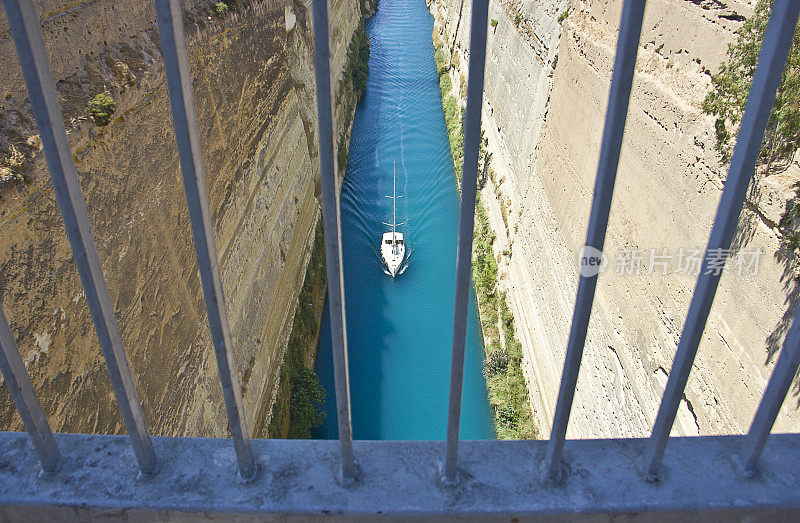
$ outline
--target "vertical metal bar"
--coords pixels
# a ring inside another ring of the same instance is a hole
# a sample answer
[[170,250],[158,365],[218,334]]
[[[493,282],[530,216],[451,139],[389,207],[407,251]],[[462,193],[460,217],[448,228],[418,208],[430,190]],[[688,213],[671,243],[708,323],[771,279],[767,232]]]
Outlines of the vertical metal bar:
[[488,0],[474,0],[472,4],[470,39],[470,51],[464,136],[464,147],[461,203],[460,207],[455,280],[455,295],[447,431],[443,481],[451,483],[457,481],[457,461],[465,353],[465,341],[467,321],[467,311],[471,286],[470,278],[475,206],[477,193],[477,167],[479,152],[488,18]]
[[712,304],[721,274],[709,269],[710,253],[719,253],[729,249],[736,230],[746,191],[754,172],[755,164],[761,148],[765,129],[791,44],[800,5],[797,0],[775,0],[766,31],[726,181],[709,239],[708,244],[670,374],[654,426],[645,451],[645,477],[650,481],[656,480],[659,467],[668,439]]
[[156,472],[157,463],[115,316],[104,278],[64,125],[34,4],[31,0],[3,0],[25,80],[64,223],[106,364],[127,431],[130,437],[141,471],[147,474]]
[[186,58],[182,11],[178,0],[156,0],[155,5],[172,112],[176,139],[192,228],[193,239],[201,278],[208,318],[230,429],[237,457],[239,474],[243,480],[253,479],[257,471],[243,408],[240,388],[230,335],[224,295],[220,277],[213,226],[210,214],[208,196],[193,100],[191,78]]
[[340,223],[341,223],[337,184],[338,179],[334,141],[332,94],[330,72],[330,62],[327,0],[313,0],[313,23],[315,68],[322,191],[322,203],[328,284],[329,308],[331,327],[338,428],[341,453],[341,481],[351,483],[355,478],[355,470],[351,416],[345,306],[343,278]]
[[44,470],[53,471],[57,469],[60,456],[59,450],[28,374],[24,365],[14,338],[1,306],[0,309],[0,368],[10,394],[39,457]]
[[757,473],[759,460],[773,425],[800,365],[800,309],[798,309],[790,329],[785,338],[782,350],[751,425],[740,453],[741,461],[745,474],[752,479]]
[[[622,11],[614,65],[592,204],[583,255],[600,255],[603,249],[626,120],[646,0],[625,0]],[[582,263],[576,299],[551,435],[547,447],[544,465],[545,479],[550,482],[559,482],[561,474],[561,459],[565,437],[578,376],[596,287],[598,273]]]

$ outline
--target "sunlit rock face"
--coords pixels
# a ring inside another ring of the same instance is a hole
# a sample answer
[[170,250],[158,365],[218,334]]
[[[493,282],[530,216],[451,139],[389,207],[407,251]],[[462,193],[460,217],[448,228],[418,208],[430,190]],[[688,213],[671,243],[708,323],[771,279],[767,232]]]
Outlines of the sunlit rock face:
[[[647,6],[606,242],[607,267],[600,277],[568,433],[572,437],[620,437],[649,435],[664,388],[698,273],[678,270],[694,249],[704,249],[727,172],[715,153],[714,121],[699,108],[737,30],[755,2],[718,4],[653,0]],[[494,245],[526,358],[528,385],[543,437],[550,433],[578,280],[578,254],[585,240],[620,17],[622,0],[573,1],[550,0],[542,2],[490,1],[483,120],[493,172],[480,194],[498,237]],[[742,433],[748,428],[792,315],[795,301],[793,266],[781,255],[777,224],[798,172],[792,164],[785,172],[760,177],[750,192],[734,247],[743,264],[758,256],[757,272],[732,264],[723,275],[673,431],[675,435]],[[459,0],[435,0],[428,3],[436,21],[433,37],[458,56],[450,73],[455,87],[468,75],[470,4]],[[797,398],[789,397],[776,424],[776,431],[797,427]],[[641,265],[626,274],[626,259],[641,255]]]

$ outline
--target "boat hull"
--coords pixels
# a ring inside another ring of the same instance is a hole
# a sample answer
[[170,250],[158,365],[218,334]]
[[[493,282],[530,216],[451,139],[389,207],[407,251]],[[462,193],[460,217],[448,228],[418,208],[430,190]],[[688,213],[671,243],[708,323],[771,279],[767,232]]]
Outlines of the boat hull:
[[402,233],[392,232],[388,232],[383,235],[381,246],[381,255],[385,268],[385,272],[393,278],[403,271],[401,270],[405,256],[405,251],[404,238]]

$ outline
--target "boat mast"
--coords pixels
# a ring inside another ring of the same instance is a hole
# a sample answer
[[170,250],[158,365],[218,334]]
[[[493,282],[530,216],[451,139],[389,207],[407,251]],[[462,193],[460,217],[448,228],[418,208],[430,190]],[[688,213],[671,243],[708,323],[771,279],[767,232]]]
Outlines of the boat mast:
[[393,229],[392,233],[393,249],[396,253],[396,246],[395,242],[396,242],[395,236],[396,220],[396,176],[395,163],[393,160],[393,221],[392,225]]

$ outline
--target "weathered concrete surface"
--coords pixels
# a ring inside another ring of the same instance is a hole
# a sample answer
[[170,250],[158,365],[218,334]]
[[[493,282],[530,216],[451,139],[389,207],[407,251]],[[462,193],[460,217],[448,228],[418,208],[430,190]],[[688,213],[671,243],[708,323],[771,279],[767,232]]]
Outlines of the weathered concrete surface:
[[[209,335],[175,144],[152,1],[53,1],[38,1],[45,38],[101,260],[147,420],[156,435],[226,435],[226,418]],[[209,14],[206,2],[184,2],[188,49],[200,135],[234,347],[249,427],[253,430],[257,412],[269,409],[320,211],[313,192],[316,168],[314,82],[303,78],[302,70],[314,70],[309,45],[297,53],[298,41],[311,42],[310,16],[301,1],[239,1],[240,10],[221,18]],[[32,146],[25,167],[33,182],[4,188],[0,203],[0,296],[31,376],[54,431],[120,433],[123,429],[43,160]],[[10,143],[36,133],[25,104],[26,93],[5,18],[0,16],[0,64],[6,72],[0,80],[2,139]],[[334,26],[332,71],[342,77],[351,36],[361,19],[357,0],[340,0],[330,7]],[[108,88],[118,105],[110,126],[98,127],[85,119],[87,99]],[[9,429],[22,427],[5,390],[0,391],[0,426]],[[340,131],[348,127],[350,106],[339,104],[337,116]],[[343,100],[349,85],[341,86]]]
[[29,441],[24,434],[1,433],[2,460],[0,464],[0,518],[41,520],[90,519],[195,521],[199,520],[303,520],[316,518],[349,520],[382,517],[392,520],[459,521],[577,520],[604,521],[623,515],[625,520],[670,521],[746,520],[751,521],[797,520],[800,498],[796,485],[800,475],[800,435],[774,436],[767,447],[759,479],[749,481],[740,474],[734,456],[744,438],[730,436],[674,439],[665,457],[665,473],[660,483],[646,483],[638,473],[638,460],[644,446],[644,440],[604,440],[570,441],[566,444],[567,475],[561,487],[545,485],[538,467],[543,459],[546,441],[495,441],[463,442],[459,447],[460,483],[445,487],[439,480],[437,462],[444,456],[443,442],[356,441],[354,448],[359,470],[355,484],[347,488],[337,484],[338,445],[335,441],[253,440],[253,450],[261,469],[255,481],[244,485],[238,479],[231,440],[206,438],[154,438],[154,446],[160,465],[156,476],[140,477],[127,437],[59,434],[56,438],[64,456],[56,474],[41,474]]
[[[701,113],[700,104],[711,85],[707,70],[716,71],[744,15],[750,14],[751,4],[650,0],[647,9],[606,244],[611,264],[599,283],[568,433],[569,437],[623,437],[648,435],[664,388],[695,281],[695,276],[647,274],[649,249],[667,248],[669,252],[705,246],[726,174],[714,151],[713,119]],[[528,381],[543,437],[549,436],[578,280],[577,254],[585,238],[612,67],[621,0],[572,1],[552,0],[545,2],[490,2],[490,18],[499,22],[488,30],[484,124],[495,175],[481,194],[498,237],[495,246],[526,357]],[[763,179],[750,194],[752,211],[745,211],[737,244],[740,249],[763,251],[757,276],[724,275],[681,406],[673,435],[742,433],[747,429],[765,386],[794,301],[791,265],[780,261],[780,242],[775,226],[798,170],[795,165],[786,172]],[[436,30],[460,55],[460,68],[452,75],[466,74],[470,10],[458,0],[433,1]],[[616,276],[614,254],[621,249],[645,249],[641,276]],[[789,397],[776,425],[776,431],[797,430],[797,397]]]

